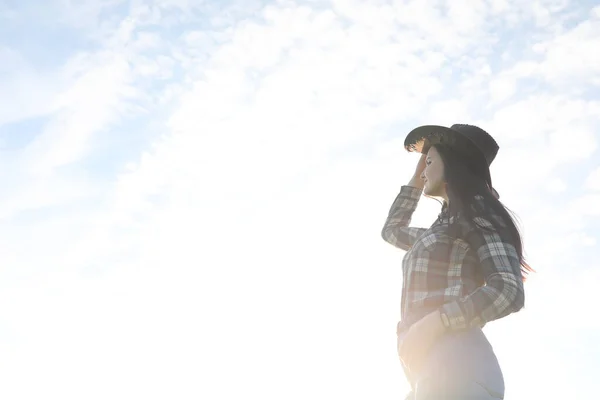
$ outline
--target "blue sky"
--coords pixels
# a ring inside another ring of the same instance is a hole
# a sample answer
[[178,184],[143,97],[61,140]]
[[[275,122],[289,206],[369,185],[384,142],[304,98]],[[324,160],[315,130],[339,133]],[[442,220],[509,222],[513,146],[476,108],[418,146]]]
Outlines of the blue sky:
[[[8,399],[227,399],[250,395],[265,398],[399,398],[407,389],[395,352],[395,327],[399,314],[402,252],[384,243],[379,234],[390,205],[401,185],[407,183],[418,158],[401,148],[406,132],[420,124],[473,123],[489,131],[502,147],[492,167],[493,180],[506,205],[521,217],[528,261],[539,271],[526,283],[526,309],[485,327],[503,366],[509,399],[551,398],[596,399],[598,391],[597,299],[600,184],[599,140],[600,116],[600,56],[591,50],[600,47],[600,8],[591,1],[547,0],[279,1],[113,0],[95,1],[50,0],[43,3],[8,1],[0,3],[0,235],[0,355],[0,397]],[[427,227],[436,216],[440,204],[424,198],[412,222]]]

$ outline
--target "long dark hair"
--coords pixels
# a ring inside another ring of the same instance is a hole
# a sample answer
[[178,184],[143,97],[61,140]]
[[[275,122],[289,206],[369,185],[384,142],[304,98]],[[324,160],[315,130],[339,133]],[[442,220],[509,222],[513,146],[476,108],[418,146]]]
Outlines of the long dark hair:
[[[530,272],[535,272],[525,260],[523,253],[523,243],[521,234],[515,221],[516,215],[506,207],[493,195],[481,171],[482,165],[477,165],[477,161],[471,157],[465,157],[462,153],[447,145],[439,144],[431,144],[437,151],[443,161],[444,169],[444,178],[447,185],[447,193],[449,202],[446,211],[449,216],[455,216],[459,214],[481,229],[491,229],[476,223],[476,217],[492,214],[500,216],[500,222],[495,218],[486,218],[492,225],[494,231],[509,233],[507,238],[516,249],[521,265],[522,280],[526,280],[526,275]],[[477,195],[482,196],[483,201],[476,201]],[[486,164],[483,168],[487,168]]]

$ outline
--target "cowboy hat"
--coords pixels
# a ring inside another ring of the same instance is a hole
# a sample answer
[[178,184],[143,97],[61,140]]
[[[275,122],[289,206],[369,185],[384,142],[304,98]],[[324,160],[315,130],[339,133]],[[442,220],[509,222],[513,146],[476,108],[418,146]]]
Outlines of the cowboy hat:
[[498,145],[491,135],[484,130],[474,125],[462,124],[454,124],[450,128],[436,125],[426,125],[418,127],[409,132],[405,139],[404,144],[405,148],[410,152],[416,151],[425,155],[433,144],[444,144],[461,151],[465,156],[472,157],[477,166],[478,171],[486,181],[490,189],[496,198],[499,198],[497,191],[493,188],[489,168],[496,156],[499,149]]

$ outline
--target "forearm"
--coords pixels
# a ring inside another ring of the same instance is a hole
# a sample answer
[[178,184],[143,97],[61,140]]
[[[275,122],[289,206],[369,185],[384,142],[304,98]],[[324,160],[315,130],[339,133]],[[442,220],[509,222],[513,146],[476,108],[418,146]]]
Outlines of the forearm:
[[407,185],[408,186],[415,188],[421,189],[421,191],[424,187],[424,180],[419,177],[421,176],[414,175],[411,179]]
[[504,317],[521,309],[524,304],[524,289],[519,255],[509,236],[504,230],[495,228],[490,220],[493,216],[489,217],[477,216],[472,221],[462,220],[462,227],[461,236],[468,244],[472,252],[471,262],[477,263],[473,266],[482,274],[485,284],[460,299],[444,305],[441,310],[447,317],[450,329],[455,330],[484,325],[488,322]]
[[479,288],[469,295],[459,300],[444,305],[441,310],[448,318],[448,322],[451,330],[458,330],[476,326],[482,326],[488,322],[499,319],[520,310],[524,304],[524,292],[523,283],[514,274],[506,273],[499,273],[490,278],[486,285]]
[[422,189],[407,185],[402,187],[400,193],[398,194],[391,207],[381,233],[382,238],[387,242],[395,246],[404,250],[408,250],[425,230],[424,228],[409,227],[412,216],[416,208],[422,192]]

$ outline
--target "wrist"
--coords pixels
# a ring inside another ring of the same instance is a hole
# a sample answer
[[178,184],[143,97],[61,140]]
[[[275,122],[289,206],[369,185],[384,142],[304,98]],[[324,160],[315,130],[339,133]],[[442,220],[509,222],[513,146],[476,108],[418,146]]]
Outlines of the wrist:
[[414,176],[413,176],[410,181],[409,180],[408,186],[414,187],[419,189],[423,189],[424,187],[424,182],[420,177]]

